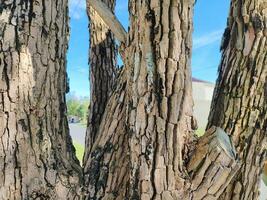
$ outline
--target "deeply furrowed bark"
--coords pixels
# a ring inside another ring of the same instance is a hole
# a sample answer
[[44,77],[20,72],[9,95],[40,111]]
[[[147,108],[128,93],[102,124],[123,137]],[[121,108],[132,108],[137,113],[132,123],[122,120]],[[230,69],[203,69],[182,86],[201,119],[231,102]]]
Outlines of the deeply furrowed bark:
[[[114,36],[100,17],[90,6],[87,2],[87,10],[90,22],[90,56],[89,60],[90,70],[90,87],[91,91],[90,98],[91,98],[90,103],[88,123],[87,132],[86,131],[85,150],[84,161],[88,160],[88,156],[96,137],[99,126],[109,97],[111,93],[114,82],[117,75],[117,51]],[[115,4],[114,0],[104,0],[104,4],[105,2],[111,10],[114,10]]]
[[[89,193],[84,199],[145,199],[167,200],[188,199],[218,199],[240,167],[237,157],[241,160],[243,172],[226,190],[221,199],[250,199],[257,198],[256,188],[260,170],[257,165],[261,165],[265,155],[264,149],[266,122],[265,114],[266,60],[266,3],[262,0],[248,4],[251,10],[257,11],[251,18],[244,14],[246,10],[241,8],[239,0],[232,4],[234,17],[229,19],[230,33],[226,31],[223,45],[224,53],[217,88],[222,88],[223,93],[216,92],[209,124],[222,127],[231,134],[238,151],[237,156],[228,137],[221,129],[213,127],[207,131],[206,135],[197,141],[192,133],[196,126],[192,113],[191,72],[190,68],[193,1],[162,0],[138,1],[131,0],[130,5],[131,27],[125,51],[123,55],[125,66],[120,75],[116,88],[108,102],[92,146],[88,151],[85,161],[85,183]],[[77,199],[80,169],[77,163],[67,128],[64,93],[66,88],[65,55],[67,47],[67,4],[65,0],[57,1],[23,1],[19,3],[10,1],[1,2],[0,13],[0,124],[0,199]],[[244,18],[239,17],[242,9]],[[243,109],[233,109],[236,105]],[[259,144],[257,149],[251,148]]]
[[66,84],[66,55],[68,36],[68,21],[67,0],[48,0],[22,1],[0,0],[0,7],[0,196],[0,200],[53,199],[78,199],[77,192],[80,180],[81,170],[76,158],[69,133],[66,116],[65,96]]
[[223,52],[221,64],[219,70],[219,77],[217,81],[210,114],[208,127],[214,126],[218,126],[224,129],[230,134],[239,155],[242,165],[238,174],[227,188],[221,197],[224,200],[231,199],[256,200],[259,195],[258,188],[263,165],[266,158],[266,151],[267,105],[266,101],[267,93],[267,30],[267,5],[266,0],[245,0],[247,1],[232,0],[230,14],[222,43],[222,50]]
[[[130,9],[131,24],[128,47],[125,51],[125,68],[120,76],[118,85],[108,104],[99,129],[100,134],[97,138],[85,167],[85,181],[90,193],[87,199],[93,198],[100,199],[136,199],[159,198],[165,190],[171,191],[163,195],[177,195],[186,187],[184,179],[180,175],[184,171],[183,160],[188,149],[185,145],[191,137],[193,119],[192,114],[191,75],[189,66],[191,54],[192,10],[193,2],[184,1],[180,4],[176,1],[168,1],[163,3],[159,1],[130,1]],[[167,183],[167,176],[172,177],[173,182]],[[174,185],[180,186],[175,190]]]
[[109,100],[99,128],[99,133],[85,163],[85,187],[89,190],[86,199],[104,199],[108,200],[137,199],[166,199],[170,200],[183,199],[214,199],[218,198],[237,171],[239,166],[230,141],[225,133],[214,129],[209,130],[205,137],[196,142],[196,146],[202,149],[202,151],[192,151],[195,147],[193,131],[196,127],[196,123],[192,115],[192,94],[190,61],[191,57],[193,1],[180,1],[172,0],[162,1],[158,0],[144,1],[130,1],[130,17],[131,25],[128,39],[128,43],[123,55],[125,67],[119,77],[116,89]]

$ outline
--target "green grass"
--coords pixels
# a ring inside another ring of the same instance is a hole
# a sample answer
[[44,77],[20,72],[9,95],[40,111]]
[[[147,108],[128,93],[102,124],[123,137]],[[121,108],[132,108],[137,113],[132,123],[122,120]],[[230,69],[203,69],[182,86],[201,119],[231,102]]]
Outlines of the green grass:
[[87,120],[86,122],[84,121],[81,122],[77,124],[81,126],[83,126],[81,127],[87,128]]
[[81,164],[82,162],[83,156],[85,148],[84,147],[84,146],[75,141],[74,142],[74,146],[76,150],[76,155],[77,157],[80,162]]
[[265,185],[267,186],[267,176],[264,174],[263,173],[262,179]]

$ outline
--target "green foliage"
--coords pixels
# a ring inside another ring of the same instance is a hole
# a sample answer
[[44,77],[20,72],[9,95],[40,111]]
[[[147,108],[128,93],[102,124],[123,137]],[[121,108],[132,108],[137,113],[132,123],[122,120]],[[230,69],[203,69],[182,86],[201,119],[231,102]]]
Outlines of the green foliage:
[[199,127],[196,131],[197,136],[200,137],[204,135],[205,131],[205,129],[200,128]]
[[89,100],[81,99],[73,99],[75,98],[67,100],[68,116],[75,116],[81,119],[81,123],[86,124],[88,114]]
[[262,179],[265,185],[267,186],[267,175],[266,175],[263,173]]
[[79,144],[79,143],[74,141],[73,143],[76,150],[76,155],[78,159],[80,162],[81,163],[82,163],[83,155],[84,155],[84,151],[85,149],[83,145]]

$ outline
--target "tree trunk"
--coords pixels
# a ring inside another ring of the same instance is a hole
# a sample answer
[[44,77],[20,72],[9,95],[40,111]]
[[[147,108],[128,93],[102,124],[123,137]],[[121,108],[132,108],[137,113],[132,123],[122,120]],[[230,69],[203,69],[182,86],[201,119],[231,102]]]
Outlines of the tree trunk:
[[[115,38],[107,26],[100,17],[94,9],[89,6],[91,4],[88,4],[87,10],[90,22],[90,56],[89,60],[90,70],[90,88],[91,92],[90,97],[90,105],[89,112],[88,125],[86,135],[85,145],[86,149],[85,150],[84,161],[88,160],[88,156],[96,137],[99,126],[109,97],[112,90],[117,73],[117,51],[115,42]],[[105,0],[102,2],[106,3],[111,10],[114,10],[115,6],[114,0]]]
[[78,199],[77,192],[80,180],[81,170],[76,157],[69,133],[66,115],[65,95],[66,85],[66,55],[69,30],[68,28],[67,0],[4,1],[0,0],[0,7],[0,196],[0,200],[49,199]]
[[222,200],[235,199],[253,200],[258,199],[259,193],[258,191],[260,178],[266,156],[266,151],[267,105],[266,101],[267,93],[267,38],[267,7],[266,0],[245,0],[247,1],[232,0],[228,25],[225,31],[222,43],[222,52],[223,52],[221,64],[219,70],[219,77],[217,81],[210,114],[208,128],[212,126],[219,126],[229,133],[238,152],[242,165],[237,176],[233,180],[221,197]]
[[234,150],[228,137],[221,129],[211,128],[204,137],[197,141],[193,133],[196,128],[196,122],[192,115],[192,86],[190,62],[192,46],[192,18],[194,1],[182,0],[183,1],[169,0],[165,1],[153,0],[148,1],[132,0],[129,5],[131,25],[127,43],[123,55],[125,66],[121,73],[115,90],[108,102],[98,130],[98,134],[85,164],[85,187],[89,189],[85,199],[103,199],[107,200],[138,199],[146,200],[151,199],[161,200],[166,199],[170,200],[183,199],[217,199],[229,183],[239,167]]

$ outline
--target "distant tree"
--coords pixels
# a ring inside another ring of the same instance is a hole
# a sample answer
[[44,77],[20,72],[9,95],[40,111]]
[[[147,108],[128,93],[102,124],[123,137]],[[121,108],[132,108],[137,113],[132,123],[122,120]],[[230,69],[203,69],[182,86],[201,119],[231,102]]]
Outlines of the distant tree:
[[72,98],[68,100],[67,101],[68,116],[75,116],[79,118],[80,118],[81,122],[85,124],[87,121],[88,116],[88,112],[89,100],[87,99]]
[[69,100],[67,101],[68,115],[72,115],[73,116],[77,115],[77,110],[79,106],[79,101],[77,100]]
[[80,105],[77,110],[77,116],[81,119],[82,119],[86,116],[88,105],[87,107],[83,107],[83,105]]

